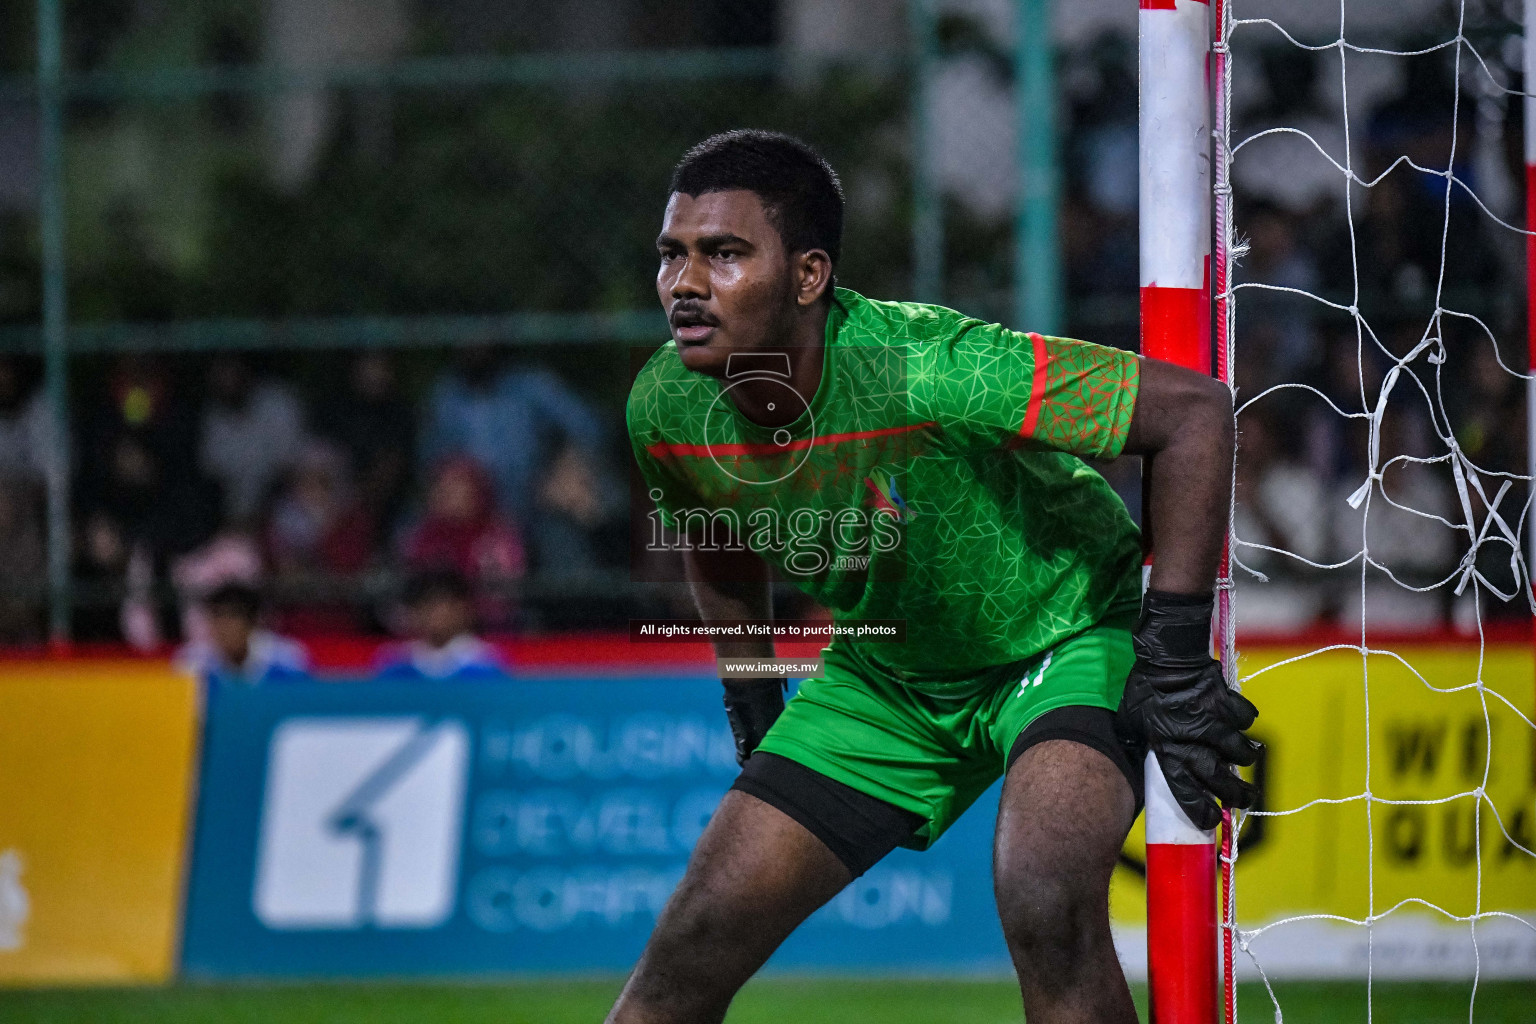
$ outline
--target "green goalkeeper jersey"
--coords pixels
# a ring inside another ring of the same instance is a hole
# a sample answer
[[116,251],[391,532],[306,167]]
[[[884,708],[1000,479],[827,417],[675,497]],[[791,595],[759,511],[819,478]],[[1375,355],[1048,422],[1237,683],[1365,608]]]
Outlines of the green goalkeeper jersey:
[[[911,687],[938,695],[968,686],[979,669],[1028,659],[1112,615],[1127,613],[1139,601],[1139,534],[1117,494],[1079,456],[1114,458],[1124,447],[1140,377],[1135,355],[1105,346],[1011,331],[933,305],[874,301],[839,287],[827,322],[821,382],[814,396],[799,396],[789,386],[783,357],[733,355],[724,380],[686,370],[671,341],[650,357],[633,384],[626,415],[633,450],[662,522],[704,544],[743,543],[832,612],[835,620],[905,620],[904,643],[861,643],[863,653]],[[750,377],[761,394],[779,388],[799,417],[784,428],[762,427],[744,418],[727,392]]]

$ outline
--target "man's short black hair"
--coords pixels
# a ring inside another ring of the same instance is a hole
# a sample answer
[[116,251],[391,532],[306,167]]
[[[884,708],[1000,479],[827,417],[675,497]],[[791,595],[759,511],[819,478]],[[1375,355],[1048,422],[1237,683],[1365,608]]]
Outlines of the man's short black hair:
[[456,569],[444,567],[435,567],[419,571],[411,575],[406,581],[402,598],[407,608],[416,608],[429,601],[443,599],[469,601],[472,597],[472,589],[466,577]]
[[756,193],[789,252],[823,249],[835,267],[839,259],[843,224],[843,194],[839,178],[828,162],[806,143],[785,134],[761,130],[732,130],[712,136],[688,150],[673,172],[670,191],[696,197],[707,193],[740,189]]
[[262,601],[260,592],[248,583],[230,582],[221,585],[206,595],[202,603],[209,613],[218,614],[235,614],[250,622],[255,622],[260,613]]

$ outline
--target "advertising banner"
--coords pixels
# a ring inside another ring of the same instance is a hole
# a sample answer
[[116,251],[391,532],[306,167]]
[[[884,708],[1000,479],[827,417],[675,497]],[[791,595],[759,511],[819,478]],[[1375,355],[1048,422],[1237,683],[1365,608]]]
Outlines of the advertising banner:
[[[1364,658],[1357,649],[1246,648],[1240,658],[1246,693],[1261,710],[1253,734],[1267,745],[1257,772],[1264,811],[1291,813],[1249,817],[1240,836],[1235,885],[1238,927],[1257,934],[1237,959],[1240,976],[1257,977],[1257,963],[1271,976],[1365,977],[1368,963],[1377,978],[1491,977],[1536,977],[1536,858],[1526,851],[1536,850],[1536,707],[1531,650],[1525,644],[1460,645],[1395,645]],[[1129,968],[1146,970],[1144,880],[1132,869],[1117,871],[1111,898],[1119,948]],[[1126,853],[1133,862],[1142,855],[1140,822]]]
[[173,973],[196,738],[195,684],[161,665],[138,662],[73,662],[16,662],[0,665],[0,985],[91,982],[115,984],[164,981]]
[[[340,975],[622,970],[633,964],[701,829],[737,771],[714,679],[702,677],[513,680],[481,685],[310,684],[220,694],[211,707],[184,950],[184,967],[192,975]],[[1536,921],[1536,861],[1519,848],[1536,849],[1536,747],[1530,654],[1512,645],[1487,649],[1480,664],[1476,646],[1402,648],[1394,655],[1332,650],[1260,672],[1306,651],[1255,647],[1243,653],[1246,690],[1263,711],[1256,732],[1268,747],[1255,775],[1271,816],[1250,816],[1241,837],[1236,886],[1239,925],[1253,935],[1250,953],[1273,976],[1385,977],[1536,976],[1536,932],[1515,917]],[[770,963],[777,969],[1003,973],[1009,970],[991,893],[991,835],[998,796],[995,786],[930,852],[897,851],[812,919]],[[1139,822],[1111,888],[1117,945],[1131,977],[1145,977],[1145,897]],[[1253,973],[1253,960],[1239,952],[1240,969]]]
[[[350,975],[623,970],[633,965],[702,828],[737,772],[715,678],[531,679],[456,685],[321,683],[218,692],[211,701],[184,949],[184,969],[191,976]],[[924,855],[900,850],[854,884],[804,926],[773,961],[779,968],[1005,971],[1008,962],[993,909],[989,869],[996,789],[948,835]]]

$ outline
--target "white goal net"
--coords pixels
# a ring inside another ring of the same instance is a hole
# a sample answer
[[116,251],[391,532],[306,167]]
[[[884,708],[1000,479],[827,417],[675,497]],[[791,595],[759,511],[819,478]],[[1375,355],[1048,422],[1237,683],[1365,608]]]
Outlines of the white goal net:
[[[1238,816],[1233,898],[1222,920],[1238,979],[1314,976],[1462,979],[1472,1015],[1479,983],[1491,978],[1536,977],[1536,743],[1530,631],[1534,605],[1525,551],[1532,528],[1527,409],[1525,158],[1521,147],[1525,51],[1520,0],[1311,4],[1290,0],[1236,0],[1217,7],[1217,260],[1227,259],[1227,319],[1218,341],[1233,362],[1240,435],[1231,568],[1240,685],[1262,710],[1257,735],[1273,730],[1292,738],[1268,751],[1262,808]],[[1276,1021],[1288,1015],[1284,991],[1269,987]],[[1266,631],[1306,639],[1286,646],[1261,643]]]

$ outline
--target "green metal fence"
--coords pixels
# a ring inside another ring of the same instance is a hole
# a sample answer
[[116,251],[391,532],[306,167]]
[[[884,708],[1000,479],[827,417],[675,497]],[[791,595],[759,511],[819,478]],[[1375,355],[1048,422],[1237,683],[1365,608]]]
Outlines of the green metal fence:
[[[35,0],[36,62],[32,72],[0,80],[0,100],[37,106],[40,174],[35,226],[39,301],[0,325],[0,352],[40,354],[56,429],[66,435],[81,359],[133,352],[288,351],[371,347],[443,349],[470,344],[614,348],[654,342],[665,328],[649,280],[650,243],[670,167],[685,147],[717,129],[747,125],[787,129],[820,147],[843,175],[851,199],[842,280],[871,294],[961,301],[945,284],[959,262],[1014,263],[1012,315],[1038,328],[1053,329],[1062,317],[1056,234],[1055,90],[1044,0],[1017,0],[1023,35],[1016,56],[1021,162],[1018,212],[999,244],[954,246],[933,161],[934,77],[946,57],[935,0],[909,0],[905,49],[815,56],[774,48],[444,55],[407,49],[384,63],[274,67],[251,63],[71,67],[63,0]],[[51,635],[67,638],[72,598],[70,480],[62,455],[48,475],[48,581]],[[283,122],[319,108],[322,140],[303,153],[299,173],[277,173],[286,148],[306,149]]]

